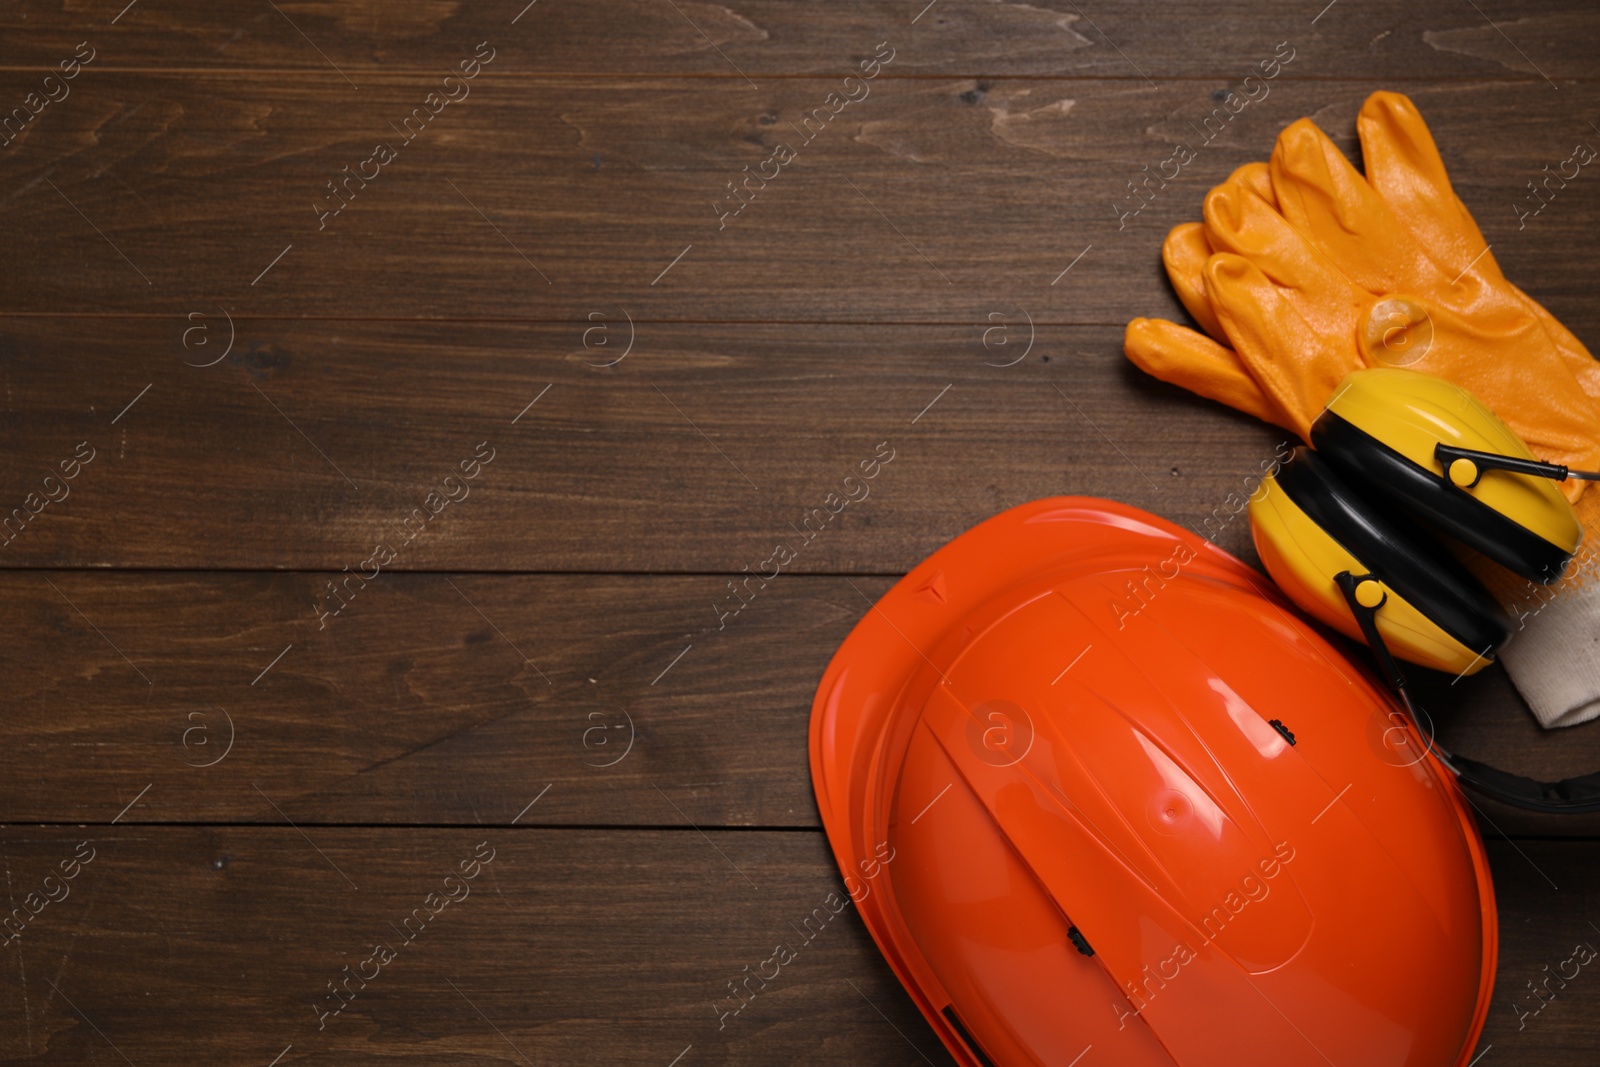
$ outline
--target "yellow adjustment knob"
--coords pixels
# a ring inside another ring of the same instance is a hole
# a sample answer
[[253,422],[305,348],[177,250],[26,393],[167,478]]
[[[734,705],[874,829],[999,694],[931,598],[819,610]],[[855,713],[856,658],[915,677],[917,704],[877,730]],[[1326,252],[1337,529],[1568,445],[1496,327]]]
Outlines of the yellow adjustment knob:
[[1355,599],[1363,608],[1376,609],[1385,599],[1385,593],[1380,584],[1377,580],[1369,578],[1360,582],[1355,589]]
[[1463,488],[1470,488],[1479,479],[1479,468],[1475,462],[1466,458],[1457,458],[1449,466],[1449,477],[1456,486]]

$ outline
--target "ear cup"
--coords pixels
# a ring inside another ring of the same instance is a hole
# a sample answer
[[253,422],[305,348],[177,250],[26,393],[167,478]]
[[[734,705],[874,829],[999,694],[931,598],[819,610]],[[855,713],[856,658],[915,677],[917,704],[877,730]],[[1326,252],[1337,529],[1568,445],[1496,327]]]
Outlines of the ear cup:
[[1440,443],[1528,459],[1535,459],[1521,440],[1482,404],[1459,387],[1432,376],[1388,367],[1352,372],[1311,428],[1311,441],[1322,457],[1350,483],[1394,509],[1419,517],[1530,581],[1557,581],[1582,539],[1582,528],[1568,502],[1551,480],[1503,471],[1487,471],[1477,486],[1467,490],[1449,483],[1433,452]]
[[1264,481],[1250,508],[1253,538],[1265,566],[1280,586],[1304,610],[1359,641],[1363,636],[1333,576],[1343,570],[1376,576],[1389,597],[1377,615],[1379,630],[1392,653],[1401,659],[1453,673],[1473,673],[1487,663],[1509,635],[1509,625],[1490,593],[1455,559],[1401,519],[1380,513],[1373,504],[1357,494],[1315,453],[1300,446],[1276,475]]

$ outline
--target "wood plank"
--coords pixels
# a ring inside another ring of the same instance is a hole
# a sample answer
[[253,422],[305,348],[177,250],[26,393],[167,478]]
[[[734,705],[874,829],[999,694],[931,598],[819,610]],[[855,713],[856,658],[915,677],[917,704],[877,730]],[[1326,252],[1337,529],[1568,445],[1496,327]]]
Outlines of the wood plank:
[[109,66],[126,69],[238,69],[327,74],[334,65],[348,75],[441,67],[441,60],[488,38],[516,51],[530,68],[554,74],[626,73],[740,77],[832,72],[886,36],[908,47],[907,68],[918,73],[1150,77],[1158,81],[1247,70],[1284,38],[1344,57],[1352,76],[1423,77],[1547,75],[1558,80],[1594,76],[1593,55],[1583,46],[1588,10],[1576,0],[1520,3],[1514,18],[1491,10],[1503,34],[1469,6],[1434,0],[1385,11],[1375,23],[1373,10],[1348,1],[1329,11],[1288,9],[1260,0],[1228,0],[1199,9],[1165,8],[1158,19],[1133,0],[1108,0],[1086,11],[1071,4],[981,3],[917,0],[787,4],[777,0],[743,0],[728,5],[684,0],[673,6],[634,0],[561,7],[515,0],[489,5],[295,2],[248,10],[183,0],[122,10],[89,11],[74,3],[11,4],[0,18],[0,31],[8,40],[7,68],[53,67],[87,36]]
[[[590,366],[621,354],[631,331],[617,307],[609,324],[482,325],[236,320],[233,351],[213,368],[185,366],[223,356],[226,320],[136,319],[74,324],[68,343],[57,320],[0,321],[7,361],[0,485],[8,509],[38,510],[43,478],[86,441],[95,453],[60,500],[7,530],[0,565],[358,569],[381,540],[396,546],[388,570],[691,571],[735,574],[768,558],[777,543],[800,540],[790,572],[903,573],[951,536],[1007,506],[1062,492],[1119,497],[1198,528],[1285,438],[1282,433],[1151,379],[1125,363],[1118,328],[1030,327],[1014,305],[1001,318],[958,327],[636,325],[633,353],[613,368]],[[865,464],[877,466],[865,500],[799,532],[809,515]],[[402,525],[453,472],[461,499],[426,524]],[[468,482],[460,470],[486,440],[493,460]],[[1235,515],[1218,542],[1241,549],[1249,540]],[[1161,427],[1150,434],[1113,427]]]
[[[783,576],[720,629],[711,604],[727,593],[725,576],[381,575],[321,630],[311,610],[326,574],[10,573],[0,576],[0,668],[8,682],[8,774],[0,777],[0,807],[11,819],[105,823],[132,803],[122,822],[444,823],[466,825],[818,826],[807,761],[807,732],[814,689],[837,646],[889,580]],[[1418,672],[1419,700],[1440,717],[1440,742],[1451,750],[1549,779],[1600,767],[1600,732],[1586,726],[1552,735],[1538,728],[1497,666],[1461,683]],[[1486,833],[1600,836],[1600,816],[1554,817],[1514,812],[1477,797]]]
[[1478,1051],[1495,1048],[1482,1062],[1574,1064],[1592,1061],[1600,1040],[1600,982],[1581,989],[1576,981],[1562,988],[1553,980],[1548,987],[1557,995],[1542,1008],[1528,983],[1543,984],[1547,971],[1571,973],[1571,965],[1561,967],[1579,943],[1600,948],[1596,910],[1587,890],[1597,856],[1595,844],[1488,841],[1500,916],[1500,958],[1494,998]]
[[[0,119],[85,39],[96,59],[0,153],[6,284],[0,291],[0,494],[0,566],[0,675],[7,680],[0,842],[10,908],[89,838],[97,859],[0,954],[0,1062],[529,1063],[949,1062],[850,913],[830,925],[775,987],[719,1029],[725,988],[839,885],[811,797],[805,740],[812,689],[841,638],[892,579],[950,537],[1005,506],[1064,491],[1113,495],[1168,516],[1253,559],[1230,499],[1284,435],[1143,377],[1120,357],[1121,323],[1134,314],[1182,315],[1156,266],[1160,236],[1239,162],[1264,156],[1284,123],[1311,113],[1351,152],[1354,110],[1375,87],[1413,91],[1503,266],[1584,337],[1600,336],[1587,234],[1600,202],[1580,178],[1522,230],[1513,205],[1600,114],[1592,10],[1575,0],[1536,0],[1512,13],[1439,0],[1379,12],[1350,0],[1298,10],[1247,0],[1152,15],[1145,4],[925,0],[546,3],[233,5],[36,0],[0,10]],[[1593,1064],[1600,992],[1580,975],[1541,1008],[1530,987],[1599,935],[1600,820],[1529,817],[1478,801],[1500,898],[1502,961],[1478,1063]],[[1596,730],[1540,731],[1495,667],[1470,680],[1413,679],[1448,748],[1546,778],[1600,765]],[[338,1015],[317,1022],[325,984],[369,952],[482,841],[496,853],[483,878]],[[1285,39],[1296,58],[1125,230],[1114,205]],[[895,457],[757,599],[730,617],[727,581],[766,558],[882,441]],[[498,50],[479,78],[411,143],[392,131],[483,40]],[[880,40],[895,58],[813,142],[791,134]],[[792,135],[799,158],[722,230],[711,201]],[[313,202],[381,138],[401,149],[321,230]],[[327,594],[382,543],[397,549],[379,577]]]
[[[714,845],[692,831],[647,833],[451,830],[308,830],[305,838],[288,828],[117,829],[93,835],[94,860],[80,872],[71,896],[39,913],[2,959],[0,1057],[15,1063],[47,1053],[77,1064],[196,1062],[332,1064],[359,1058],[423,1058],[432,1063],[667,1063],[693,1045],[681,1064],[813,1061],[899,1064],[910,1054],[897,1027],[933,1058],[939,1047],[852,914],[830,920],[770,987],[720,1031],[714,1005],[731,996],[725,984],[757,966],[840,884],[820,833],[718,834]],[[83,834],[7,828],[5,850],[19,900],[77,848]],[[394,930],[480,851],[483,841],[494,856],[458,899],[407,940]],[[326,987],[366,961],[380,940],[396,954],[338,1015],[320,1016],[336,1005]],[[171,1025],[178,1006],[194,1025]]]
[[[833,119],[805,121],[835,87],[827,78],[774,79],[758,93],[708,79],[511,78],[503,55],[408,143],[399,127],[434,87],[431,78],[375,76],[357,93],[330,74],[285,78],[230,74],[86,73],[58,114],[42,113],[26,139],[0,152],[0,209],[11,233],[10,265],[28,284],[5,287],[3,313],[209,315],[342,317],[538,319],[579,323],[601,308],[625,307],[636,320],[840,321],[982,323],[995,310],[1022,307],[1038,322],[1119,323],[1137,314],[1176,314],[1176,305],[1155,267],[1160,239],[1171,224],[1198,216],[1203,193],[1241,163],[1266,156],[1280,127],[1311,113],[1348,143],[1360,100],[1387,82],[1326,77],[1342,70],[1287,67],[1268,97],[1246,108],[1136,217],[1127,182],[1153,172],[1221,106],[1205,84],[1004,80],[979,92],[973,79],[887,79]],[[1597,209],[1593,184],[1577,179],[1520,231],[1515,205],[1545,164],[1556,166],[1587,136],[1600,86],[1482,81],[1418,87],[1417,98],[1503,267],[1583,336],[1599,327],[1583,238]],[[718,221],[739,203],[727,186],[770,158],[786,143],[796,156],[734,219]],[[381,167],[373,153],[381,140],[398,154]],[[343,202],[329,190],[335,178],[349,183]]]
[[806,742],[811,695],[832,650],[888,581],[784,579],[719,632],[710,604],[726,591],[723,577],[382,575],[322,631],[310,609],[326,574],[12,574],[1,578],[0,660],[9,686],[11,774],[0,776],[0,808],[13,818],[106,822],[141,794],[123,821],[281,821],[280,810],[297,823],[388,823],[816,826]]
[[[0,994],[0,1055],[19,1062],[47,1054],[74,1063],[225,1062],[331,1064],[374,1055],[439,1062],[671,1063],[849,1062],[871,1064],[920,1062],[907,1043],[933,1063],[949,1063],[848,907],[810,940],[774,982],[720,1029],[716,1006],[746,965],[759,965],[840,883],[820,833],[643,832],[385,829],[193,828],[115,827],[82,831],[10,827],[4,832],[13,896],[31,891],[87,838],[94,853],[62,900],[45,906],[7,950]],[[1509,1062],[1586,1066],[1600,1033],[1600,983],[1577,978],[1519,1030],[1515,1004],[1580,942],[1595,943],[1596,901],[1582,888],[1600,874],[1600,844],[1528,842],[1491,844],[1503,933],[1495,1002],[1483,1043]],[[393,929],[460,865],[493,852],[461,897],[406,940]],[[395,954],[337,1015],[320,1016],[328,984],[364,963],[380,940]],[[179,1005],[191,1025],[173,1026],[171,1011]]]

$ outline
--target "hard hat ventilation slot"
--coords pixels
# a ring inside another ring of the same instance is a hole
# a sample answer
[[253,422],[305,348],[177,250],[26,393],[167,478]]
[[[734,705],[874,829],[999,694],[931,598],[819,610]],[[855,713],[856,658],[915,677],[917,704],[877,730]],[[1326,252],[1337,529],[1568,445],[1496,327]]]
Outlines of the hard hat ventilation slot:
[[1291,746],[1296,745],[1295,735],[1278,719],[1273,719],[1268,722],[1287,742]]
[[1094,956],[1094,951],[1086,939],[1075,925],[1068,928],[1068,938],[1081,954],[1085,956]]
[[997,1067],[994,1063],[984,1052],[971,1035],[955,1012],[952,1005],[947,1005],[942,1010],[943,1015],[971,1052],[976,1060],[984,1067]]

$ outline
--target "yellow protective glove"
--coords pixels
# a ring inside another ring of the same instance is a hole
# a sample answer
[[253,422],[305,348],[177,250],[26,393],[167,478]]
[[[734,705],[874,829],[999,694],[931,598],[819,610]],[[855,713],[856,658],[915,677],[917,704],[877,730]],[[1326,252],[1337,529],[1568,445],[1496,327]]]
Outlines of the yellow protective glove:
[[1367,181],[1394,213],[1438,259],[1448,264],[1472,263],[1472,270],[1490,284],[1503,286],[1524,302],[1544,326],[1589,396],[1600,399],[1600,365],[1583,345],[1541,305],[1504,278],[1478,226],[1454,192],[1433,138],[1413,103],[1404,95],[1380,91],[1370,96],[1357,118]]
[[[1368,183],[1397,221],[1401,219],[1437,262],[1470,264],[1472,272],[1491,286],[1502,286],[1525,304],[1546,329],[1589,396],[1600,399],[1600,362],[1543,307],[1505,279],[1474,220],[1456,195],[1432,137],[1414,104],[1400,93],[1378,92],[1370,97],[1356,119]],[[1185,307],[1212,339],[1227,341],[1205,295],[1202,271],[1213,250],[1202,223],[1184,223],[1172,229],[1162,250],[1165,267]],[[1236,170],[1226,183],[1246,185],[1278,207],[1267,163],[1250,163]]]
[[[1182,303],[1209,336],[1204,336],[1167,320],[1135,318],[1127,327],[1125,345],[1128,356],[1151,375],[1298,433],[1297,421],[1264,394],[1233,351],[1225,346],[1229,341],[1211,306],[1204,279],[1204,266],[1214,251],[1201,223],[1183,223],[1169,233],[1162,250],[1164,266]],[[1236,183],[1252,188],[1270,202],[1272,195],[1267,163],[1251,163],[1235,171],[1226,184]]]
[[[1181,225],[1170,234],[1162,253],[1180,298],[1212,336],[1232,342],[1233,350],[1175,324],[1142,319],[1130,323],[1125,341],[1128,357],[1151,373],[1306,435],[1311,421],[1346,372],[1372,364],[1408,366],[1453,380],[1484,400],[1545,459],[1585,470],[1600,466],[1600,407],[1584,386],[1600,397],[1600,372],[1584,348],[1532,300],[1505,280],[1450,185],[1425,126],[1406,98],[1382,92],[1369,99],[1358,124],[1364,148],[1378,164],[1379,189],[1367,182],[1311,122],[1300,119],[1281,134],[1270,168],[1257,164],[1242,168],[1207,196],[1204,229]],[[1583,484],[1571,482],[1568,495],[1576,498]],[[1459,252],[1480,241],[1470,257]]]

